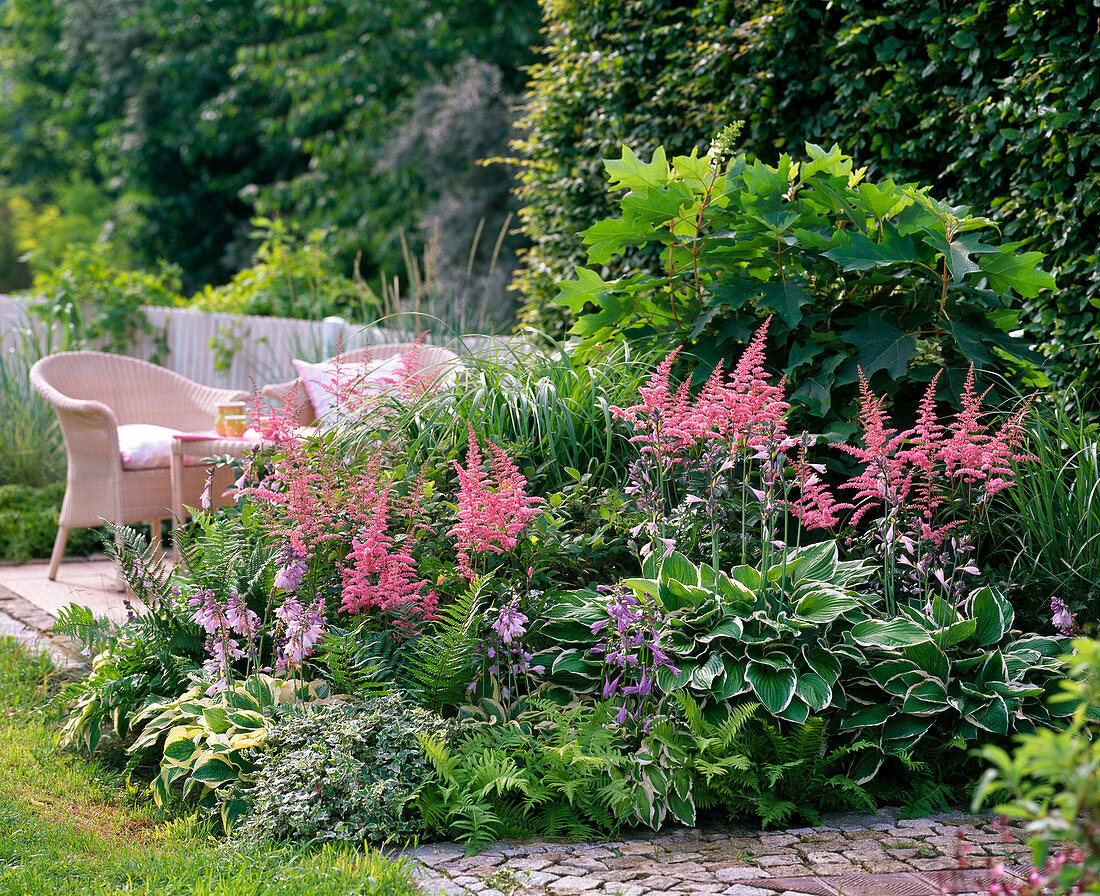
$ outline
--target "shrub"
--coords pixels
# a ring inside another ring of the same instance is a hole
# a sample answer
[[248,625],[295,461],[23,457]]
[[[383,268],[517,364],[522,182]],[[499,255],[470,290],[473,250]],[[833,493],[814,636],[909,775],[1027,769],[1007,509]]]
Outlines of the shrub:
[[304,714],[288,716],[272,731],[262,752],[256,756],[257,769],[250,790],[251,804],[240,830],[247,835],[277,840],[376,842],[423,832],[423,820],[409,808],[431,776],[431,768],[417,738],[430,737],[450,741],[454,724],[409,703],[398,693],[353,704],[312,705]]
[[1086,0],[1060,5],[1041,0],[998,5],[972,0],[947,7],[851,0],[835,3],[740,0],[544,2],[548,43],[545,61],[534,67],[523,126],[523,227],[532,244],[517,280],[526,298],[525,319],[545,326],[563,323],[564,310],[554,302],[557,284],[585,254],[577,234],[608,215],[599,161],[625,141],[646,157],[662,144],[675,155],[703,146],[722,121],[745,119],[742,147],[754,157],[767,159],[809,141],[843,145],[870,167],[875,178],[930,183],[952,203],[990,210],[1005,240],[1050,253],[1050,264],[1062,289],[1025,299],[1022,324],[1066,366],[1081,373],[1097,368],[1095,338],[1098,292],[1096,240],[1098,184],[1088,173],[1098,166],[1097,110],[1086,98],[1098,93],[1100,42],[1095,35],[1095,9]]
[[[868,180],[849,155],[808,144],[803,161],[783,154],[774,166],[737,156],[728,162],[730,129],[719,134],[708,154],[667,158],[662,147],[646,163],[627,148],[606,162],[612,191],[627,191],[619,200],[623,216],[601,221],[584,231],[591,267],[578,269],[578,279],[562,283],[559,301],[578,316],[570,332],[589,350],[619,338],[689,344],[701,363],[694,376],[699,382],[770,314],[770,336],[785,375],[790,401],[800,409],[791,428],[825,432],[842,441],[855,408],[861,376],[890,396],[905,418],[912,415],[922,392],[938,367],[948,370],[940,389],[960,401],[967,367],[976,367],[979,377],[1003,371],[1033,378],[1035,356],[1015,332],[1021,326],[1014,297],[1035,297],[1055,281],[1036,266],[1042,255],[994,243],[992,222],[933,198],[923,186]],[[639,272],[605,281],[597,267],[640,246],[656,247],[666,262],[659,277]]]

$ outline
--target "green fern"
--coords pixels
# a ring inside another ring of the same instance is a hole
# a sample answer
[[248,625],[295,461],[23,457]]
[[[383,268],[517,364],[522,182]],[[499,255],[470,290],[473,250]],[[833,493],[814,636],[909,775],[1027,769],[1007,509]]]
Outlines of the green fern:
[[121,577],[135,597],[151,610],[159,607],[168,592],[169,573],[167,559],[158,546],[147,540],[142,533],[129,526],[121,526],[108,522],[104,526],[111,538],[104,539],[104,552],[119,568]]
[[362,697],[381,695],[395,688],[408,689],[410,683],[408,665],[415,648],[414,641],[392,630],[374,631],[370,629],[371,621],[367,620],[352,630],[331,625],[318,645],[317,657],[337,691]]
[[477,658],[478,637],[481,617],[477,611],[484,582],[480,582],[451,604],[437,611],[439,618],[430,631],[416,641],[416,651],[410,658],[411,691],[426,706],[438,710],[446,706],[459,704],[464,697],[466,687],[473,677],[473,671]]

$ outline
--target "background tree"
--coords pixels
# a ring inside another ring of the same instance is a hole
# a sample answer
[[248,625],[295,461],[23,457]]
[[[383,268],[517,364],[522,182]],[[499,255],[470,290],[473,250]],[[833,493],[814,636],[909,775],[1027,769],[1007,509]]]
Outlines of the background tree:
[[1100,302],[1096,232],[1100,231],[1100,103],[1100,43],[1096,7],[1088,2],[971,0],[956,5],[842,0],[832,3],[732,0],[589,2],[544,0],[549,48],[533,75],[527,113],[522,122],[524,229],[532,244],[517,281],[525,296],[525,319],[560,328],[563,314],[553,303],[554,284],[585,259],[577,233],[608,214],[602,157],[615,155],[623,141],[643,157],[663,143],[671,154],[706,145],[711,134],[731,119],[745,119],[741,147],[769,162],[782,151],[798,152],[805,141],[840,146],[871,167],[871,176],[931,184],[938,196],[994,214],[1005,239],[1046,253],[1060,288],[1024,302],[1024,317],[1032,334],[1064,369],[1095,370],[1100,364],[1095,306]]

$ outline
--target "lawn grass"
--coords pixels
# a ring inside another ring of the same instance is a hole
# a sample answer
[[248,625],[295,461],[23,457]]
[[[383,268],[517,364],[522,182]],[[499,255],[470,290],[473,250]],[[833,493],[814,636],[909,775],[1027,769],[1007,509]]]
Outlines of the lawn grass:
[[48,661],[27,652],[9,639],[0,638],[0,894],[31,896],[175,894],[201,896],[269,896],[306,894],[384,896],[415,896],[418,892],[404,863],[390,861],[377,853],[330,847],[310,851],[260,847],[236,849],[210,836],[204,824],[191,818],[166,819],[135,799],[120,775],[54,748],[59,717],[47,704],[53,672]]

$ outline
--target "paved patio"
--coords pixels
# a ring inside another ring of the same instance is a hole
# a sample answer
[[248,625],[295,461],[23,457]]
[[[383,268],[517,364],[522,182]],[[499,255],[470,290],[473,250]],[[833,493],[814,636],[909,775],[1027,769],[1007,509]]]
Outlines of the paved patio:
[[[659,833],[636,832],[612,841],[582,844],[518,841],[494,844],[477,855],[467,856],[461,844],[432,843],[404,853],[416,861],[418,878],[427,896],[616,896],[712,896],[926,896],[986,893],[997,872],[1018,885],[1029,870],[1027,847],[996,829],[992,816],[956,813],[908,820],[889,808],[874,815],[828,815],[819,826],[772,832],[753,831],[716,823]],[[74,601],[121,620],[127,611],[112,563],[100,558],[64,562],[54,583],[47,579],[45,563],[0,566],[0,632],[48,650],[59,665],[70,667],[84,662],[74,645],[48,631],[60,608]]]

